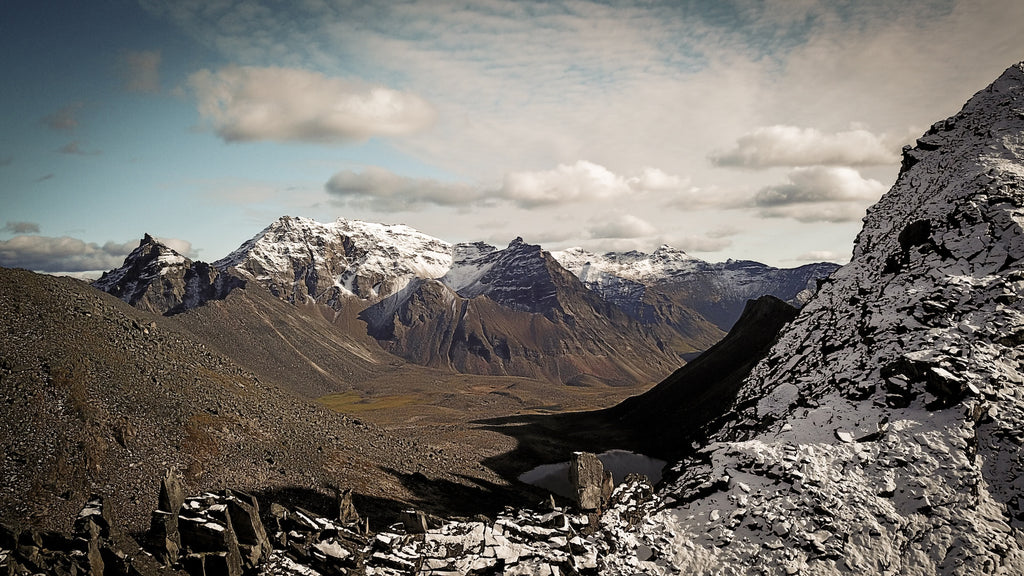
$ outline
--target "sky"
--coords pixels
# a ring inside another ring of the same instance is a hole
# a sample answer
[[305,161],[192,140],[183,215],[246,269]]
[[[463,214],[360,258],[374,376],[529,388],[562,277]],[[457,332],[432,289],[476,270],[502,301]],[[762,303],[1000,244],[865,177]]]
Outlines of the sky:
[[899,171],[900,150],[1024,57],[1024,3],[1017,0],[716,0],[552,1],[148,0],[4,0],[0,13],[0,265],[74,275],[115,268],[147,232],[194,260],[217,261],[284,214],[329,222],[341,217],[408,226],[450,242],[484,241],[502,247],[517,236],[551,250],[579,246],[594,252],[655,249],[665,243],[705,260],[750,259],[785,268],[822,260],[847,262],[865,210],[890,188]]

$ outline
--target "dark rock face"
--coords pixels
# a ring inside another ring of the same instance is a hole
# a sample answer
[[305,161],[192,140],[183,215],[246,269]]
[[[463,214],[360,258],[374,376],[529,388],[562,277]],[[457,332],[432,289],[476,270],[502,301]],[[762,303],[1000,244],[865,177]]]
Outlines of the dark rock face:
[[245,281],[237,277],[222,273],[207,263],[189,260],[147,234],[136,249],[128,256],[122,266],[106,273],[93,283],[94,287],[109,293],[136,307],[160,314],[172,315],[196,307],[207,301],[223,299],[234,289],[244,287]]

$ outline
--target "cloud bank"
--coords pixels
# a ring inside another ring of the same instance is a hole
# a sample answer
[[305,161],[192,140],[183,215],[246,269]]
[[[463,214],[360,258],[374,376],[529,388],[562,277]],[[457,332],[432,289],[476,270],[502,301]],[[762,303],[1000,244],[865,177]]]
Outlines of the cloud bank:
[[862,129],[826,134],[816,129],[782,125],[759,128],[740,137],[732,150],[711,155],[712,163],[720,166],[750,168],[754,169],[785,166],[837,165],[848,166],[858,166],[890,164],[899,162],[899,143],[890,143],[884,138]]
[[0,266],[47,272],[77,272],[112,269],[121,265],[125,257],[137,246],[137,242],[122,243],[108,242],[104,244],[88,243],[76,238],[66,237],[52,237],[20,235],[5,241],[0,241]]
[[395,136],[409,134],[422,130],[433,123],[436,113],[432,106],[418,96],[378,86],[371,86],[302,69],[267,67],[228,67],[215,72],[203,69],[189,76],[189,85],[195,93],[199,114],[222,139],[228,142],[264,141],[334,143],[362,141],[375,136]]

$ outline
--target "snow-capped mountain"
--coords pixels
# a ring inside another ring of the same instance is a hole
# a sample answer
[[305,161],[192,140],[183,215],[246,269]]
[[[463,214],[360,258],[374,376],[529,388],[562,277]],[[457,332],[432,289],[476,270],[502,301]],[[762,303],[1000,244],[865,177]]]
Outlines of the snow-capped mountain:
[[193,261],[146,234],[137,248],[127,256],[122,266],[106,273],[92,285],[135,306],[152,312],[173,314],[198,306],[206,301],[223,298],[234,288],[245,284],[240,279],[220,273],[217,269],[203,262]]
[[903,170],[891,191],[869,210],[850,263],[832,275],[742,385],[731,412],[698,455],[676,465],[677,479],[662,491],[646,519],[625,530],[609,515],[604,521],[617,543],[607,560],[606,573],[741,573],[756,565],[766,573],[1017,574],[1024,570],[1024,503],[1019,499],[1024,486],[1024,359],[1019,352],[1024,329],[1024,63],[1013,66],[951,118],[937,123],[904,154]]
[[503,250],[481,242],[454,245],[407,227],[342,219],[329,223],[286,215],[212,265],[188,260],[150,239],[118,269],[107,274],[96,286],[152,311],[171,314],[194,308],[210,299],[223,299],[233,287],[261,287],[291,304],[329,307],[339,329],[356,338],[371,335],[385,350],[416,363],[474,373],[531,376],[567,382],[586,374],[618,383],[658,380],[677,368],[684,356],[707,349],[724,334],[748,299],[768,292],[790,299],[812,274],[823,275],[832,268],[808,268],[808,272],[779,271],[753,262],[709,264],[666,246],[649,255],[638,253],[595,255],[576,250],[556,254],[564,261],[518,238]]
[[[656,380],[680,364],[680,357],[664,342],[676,337],[663,327],[644,327],[590,290],[539,247],[517,239],[501,250],[482,244],[456,246],[453,268],[441,279],[418,279],[397,293],[366,308],[359,316],[367,323],[370,332],[386,350],[419,364],[481,374],[539,377],[562,382],[575,382],[588,377],[614,384]],[[709,346],[718,336],[716,329],[705,322],[706,333],[689,341],[689,346]]]
[[310,301],[340,307],[345,297],[353,296],[362,300],[375,301],[401,290],[414,278],[437,278],[448,272],[452,264],[452,245],[403,225],[390,225],[343,219],[325,224],[306,218],[284,216],[280,218],[226,257],[213,263],[218,269],[227,270],[265,286],[274,294],[294,303]]
[[831,263],[814,263],[791,269],[779,269],[756,262],[731,260],[720,263],[709,263],[664,244],[651,254],[638,251],[597,254],[578,248],[552,252],[552,256],[581,279],[586,286],[620,307],[636,319],[649,323],[672,322],[664,316],[671,312],[666,304],[670,303],[696,311],[723,330],[728,330],[739,317],[747,301],[765,295],[771,295],[798,306],[802,305],[816,288],[816,282],[832,273],[839,266]]

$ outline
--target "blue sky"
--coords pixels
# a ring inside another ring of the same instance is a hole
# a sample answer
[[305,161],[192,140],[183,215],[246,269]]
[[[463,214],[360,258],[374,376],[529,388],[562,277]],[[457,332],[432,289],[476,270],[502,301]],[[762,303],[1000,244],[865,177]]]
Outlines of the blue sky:
[[818,259],[846,261],[865,209],[890,187],[898,171],[899,150],[1024,56],[1024,4],[1013,0],[862,2],[788,1],[478,1],[410,0],[401,2],[161,0],[73,2],[7,0],[0,12],[0,263],[55,273],[114,268],[144,233],[152,233],[195,259],[217,260],[283,214],[331,220],[341,217],[406,224],[449,241],[487,241],[501,246],[518,235],[553,250],[579,245],[594,251],[655,248],[664,242],[711,261],[742,257],[787,267]]

